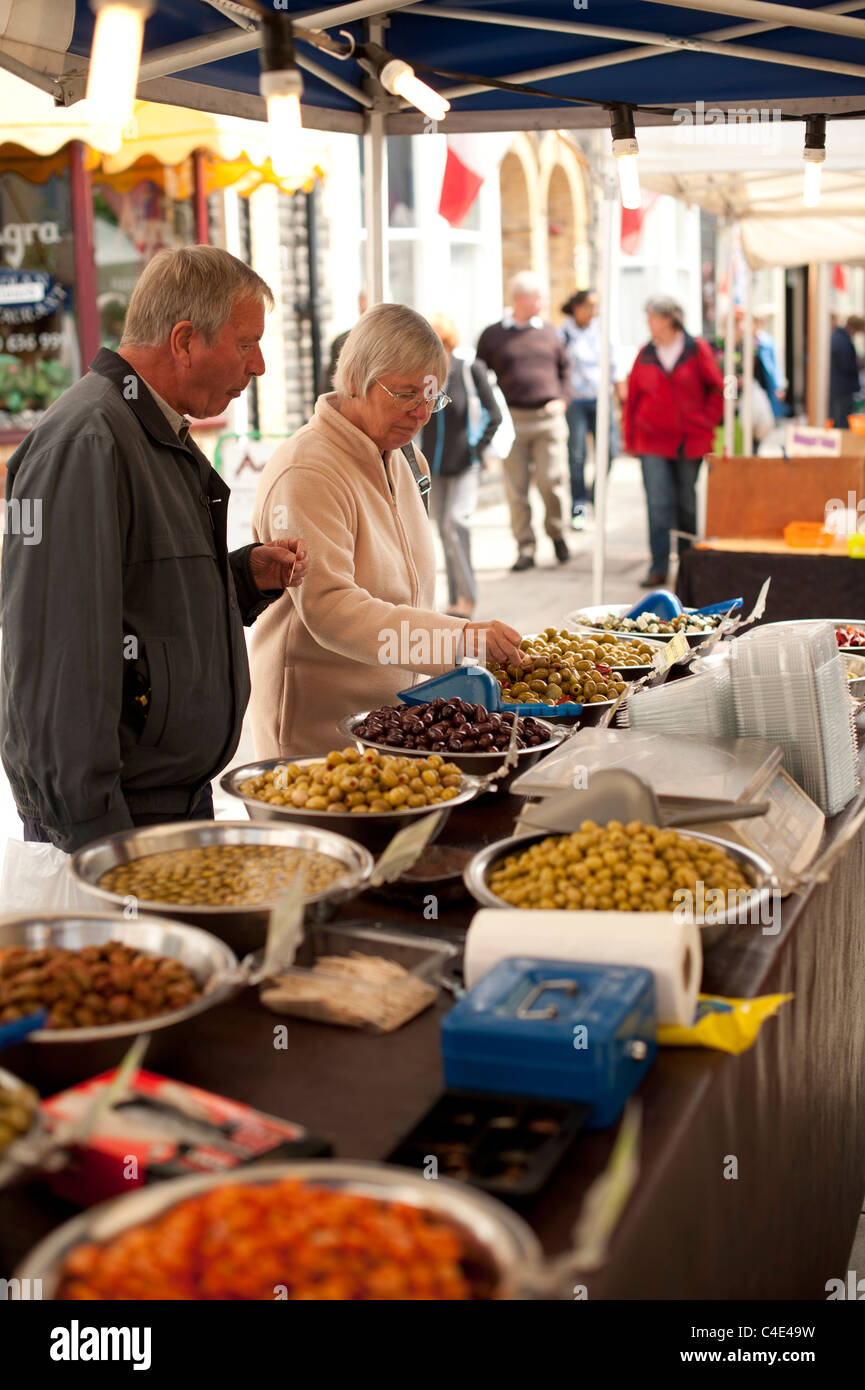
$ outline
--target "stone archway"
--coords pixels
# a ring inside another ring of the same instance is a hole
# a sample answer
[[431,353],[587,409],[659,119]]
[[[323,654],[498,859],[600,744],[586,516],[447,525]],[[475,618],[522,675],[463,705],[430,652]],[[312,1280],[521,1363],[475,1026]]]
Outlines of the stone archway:
[[534,263],[532,252],[532,214],[530,185],[524,161],[513,148],[504,158],[500,167],[501,216],[502,229],[501,254],[502,266],[503,300],[506,305],[509,301],[509,285],[512,278],[518,272],[532,268]]
[[575,289],[575,251],[577,235],[574,201],[571,185],[565,170],[558,162],[551,170],[547,191],[547,241],[550,296],[550,315],[556,322],[561,317],[560,307]]

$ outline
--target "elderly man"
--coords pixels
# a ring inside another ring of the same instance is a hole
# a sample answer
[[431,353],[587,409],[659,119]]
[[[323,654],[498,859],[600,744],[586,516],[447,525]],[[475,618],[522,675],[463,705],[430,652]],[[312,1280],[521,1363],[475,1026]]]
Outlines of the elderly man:
[[41,538],[6,535],[2,565],[3,645],[0,678],[0,752],[28,840],[48,841],[68,853],[98,837],[137,825],[213,816],[210,779],[226,765],[236,749],[250,691],[244,628],[304,575],[307,563],[304,542],[288,539],[228,553],[226,539],[227,488],[190,437],[186,413],[199,418],[218,415],[265,368],[259,344],[272,295],[267,285],[243,263],[217,248],[195,246],[154,256],[134,288],[118,353],[101,349],[86,376],[63,394],[13,455],[8,468],[7,503],[28,501],[41,518]]
[[512,570],[521,572],[534,566],[535,544],[528,490],[533,479],[545,505],[545,530],[552,541],[557,561],[564,564],[570,557],[564,533],[570,509],[566,503],[567,445],[566,405],[569,395],[569,366],[564,344],[558,332],[539,317],[543,301],[540,280],[530,272],[521,272],[511,282],[512,306],[500,322],[485,328],[477,345],[477,356],[494,371],[511,414],[515,435],[514,447],[503,465],[513,533],[518,545],[518,556]]

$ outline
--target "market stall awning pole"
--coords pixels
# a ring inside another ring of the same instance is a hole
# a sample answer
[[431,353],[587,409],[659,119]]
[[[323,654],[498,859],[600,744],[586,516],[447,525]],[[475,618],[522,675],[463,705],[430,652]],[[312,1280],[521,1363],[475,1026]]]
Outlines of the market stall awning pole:
[[[388,290],[388,258],[387,237],[389,221],[388,174],[384,111],[373,108],[365,118],[364,153],[364,198],[367,236],[366,247],[366,291],[369,305],[382,303]],[[383,24],[370,22],[366,27],[368,41],[383,46],[385,37]]]
[[753,422],[754,349],[753,338],[753,302],[752,289],[753,273],[746,265],[744,281],[744,317],[742,338],[743,386],[742,411],[741,417],[742,421],[743,455],[748,458],[754,454]]
[[[775,2],[767,3],[762,0],[713,0],[709,7],[712,12],[758,22],[765,21],[777,26],[802,28],[812,32],[820,32],[865,39],[865,20],[857,19]],[[696,4],[691,0],[647,0],[651,3],[675,7],[703,13],[707,7],[703,4]]]
[[[611,310],[614,208],[613,200],[617,194],[616,181],[602,154],[599,187],[600,272],[598,289],[600,302],[600,358],[595,440],[595,543],[593,561],[593,605],[602,604],[605,583],[607,482],[610,432],[610,320]],[[599,146],[605,137],[600,131]]]
[[70,203],[75,253],[76,286],[74,307],[83,367],[87,367],[100,348],[100,331],[96,304],[97,294],[94,242],[93,205],[90,175],[85,166],[86,147],[79,141],[72,141],[69,147]]
[[[235,188],[229,186],[223,192],[224,207],[225,250],[240,259],[244,259],[240,226],[239,194]],[[249,431],[249,394],[245,391],[233,402],[233,432],[244,437]]]
[[725,218],[723,232],[724,260],[727,288],[727,296],[724,338],[724,452],[731,457],[735,455],[735,446],[736,378],[734,368],[734,343],[735,321],[733,278],[733,222],[731,218]]
[[[830,268],[827,262],[821,261],[817,269],[817,338],[815,348],[818,374],[817,379],[817,397],[818,425],[823,424],[829,415],[829,393],[831,324],[829,304]],[[847,418],[835,422],[835,428],[847,429]]]

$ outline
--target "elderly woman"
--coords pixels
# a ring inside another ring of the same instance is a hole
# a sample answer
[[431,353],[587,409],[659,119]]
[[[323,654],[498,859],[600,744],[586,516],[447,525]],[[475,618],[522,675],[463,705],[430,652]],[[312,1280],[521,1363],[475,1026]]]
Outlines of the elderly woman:
[[298,756],[325,752],[335,744],[337,722],[347,714],[396,701],[398,691],[427,676],[443,673],[458,665],[463,655],[518,661],[519,633],[498,621],[473,623],[434,612],[435,563],[433,541],[423,496],[430,473],[424,458],[411,450],[410,440],[448,400],[440,389],[448,374],[447,354],[427,320],[402,305],[382,304],[370,308],[349,334],[340,354],[332,393],[318,397],[313,418],[274,453],[259,481],[253,524],[256,540],[290,536],[299,525],[309,548],[309,570],[302,587],[276,602],[260,619],[251,650],[253,693],[251,708],[257,757]]
[[[640,350],[631,369],[623,418],[626,450],[640,457],[647,502],[651,565],[642,587],[655,588],[666,583],[671,530],[696,534],[696,483],[703,455],[711,449],[715,429],[723,415],[723,380],[712,351],[704,340],[690,336],[684,329],[684,311],[671,297],[659,296],[647,301],[646,310],[651,341]],[[680,540],[680,552],[691,542]]]

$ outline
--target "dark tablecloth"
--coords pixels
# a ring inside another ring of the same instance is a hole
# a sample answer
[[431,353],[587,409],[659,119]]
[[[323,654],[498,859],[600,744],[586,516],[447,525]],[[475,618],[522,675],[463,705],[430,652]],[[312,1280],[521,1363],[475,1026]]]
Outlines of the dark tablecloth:
[[780,554],[744,551],[716,551],[691,548],[681,555],[676,590],[684,606],[700,607],[738,596],[743,596],[745,614],[751,610],[766,578],[772,579],[763,621],[770,622],[801,618],[865,618],[865,561],[839,556]]
[[[703,990],[736,997],[795,990],[796,998],[765,1024],[753,1049],[738,1057],[697,1049],[663,1049],[641,1086],[643,1134],[639,1184],[620,1222],[605,1270],[582,1278],[592,1298],[825,1299],[828,1279],[844,1277],[865,1183],[865,837],[847,848],[829,883],[784,900],[780,934],[764,935],[759,927],[739,927],[705,955]],[[272,1016],[250,991],[193,1021],[155,1069],[300,1122],[333,1141],[338,1156],[377,1160],[386,1155],[443,1088],[437,1029],[449,999],[394,1034],[380,1037]],[[549,1253],[564,1250],[587,1188],[609,1159],[614,1131],[582,1136],[527,1215]],[[0,1194],[0,1274],[6,1275],[30,1246],[72,1212],[37,1184]],[[489,798],[453,813],[442,839],[475,847],[509,833],[517,798]],[[368,916],[414,931],[460,940],[474,910],[471,904],[445,909],[436,924],[413,911],[363,898],[343,909],[342,917]],[[288,1027],[288,1050],[274,1049],[274,1026]],[[830,835],[858,808],[861,796],[829,828]],[[737,1160],[738,1178],[725,1177],[732,1156]]]

